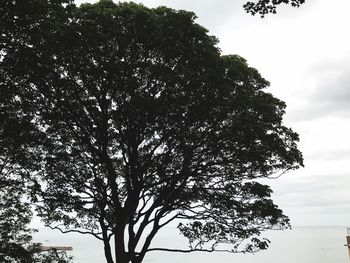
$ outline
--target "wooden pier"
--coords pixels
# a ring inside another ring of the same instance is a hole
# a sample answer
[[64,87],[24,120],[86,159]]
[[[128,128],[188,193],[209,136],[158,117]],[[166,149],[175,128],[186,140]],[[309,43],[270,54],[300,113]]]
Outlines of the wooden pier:
[[40,251],[48,251],[52,249],[64,251],[69,251],[73,250],[73,248],[69,246],[40,246]]

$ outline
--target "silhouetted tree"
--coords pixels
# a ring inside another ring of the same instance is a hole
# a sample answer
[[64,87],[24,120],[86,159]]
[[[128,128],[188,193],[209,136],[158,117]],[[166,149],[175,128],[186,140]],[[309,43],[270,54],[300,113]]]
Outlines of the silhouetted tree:
[[29,228],[28,225],[32,218],[32,211],[30,206],[27,186],[29,171],[37,170],[41,160],[38,147],[42,142],[43,137],[37,127],[32,123],[33,117],[30,106],[24,98],[23,89],[20,98],[18,88],[24,85],[26,78],[26,73],[21,66],[21,59],[27,60],[25,53],[30,46],[30,39],[35,36],[39,25],[43,26],[46,20],[53,11],[54,6],[59,7],[63,1],[52,1],[36,0],[26,1],[6,0],[1,2],[0,9],[0,129],[0,262],[8,263],[61,262],[71,262],[71,258],[66,256],[64,252],[51,251],[43,253],[40,250],[40,244],[32,242],[32,234],[35,230]]
[[258,14],[262,16],[260,17],[263,17],[267,14],[271,13],[275,14],[276,13],[276,9],[278,5],[283,4],[291,5],[293,7],[299,7],[306,2],[304,1],[306,0],[256,0],[258,1],[250,2],[250,1],[244,4],[244,6],[243,6],[246,11],[247,12],[253,15]]
[[25,116],[21,115],[22,111],[19,102],[14,98],[10,99],[8,95],[0,98],[0,193],[0,262],[7,263],[32,263],[37,262],[46,263],[52,263],[57,262],[64,263],[71,262],[71,258],[66,256],[64,252],[51,251],[43,253],[40,250],[40,244],[32,242],[32,237],[33,229],[27,228],[32,218],[32,213],[30,203],[24,199],[28,199],[26,181],[28,170],[33,170],[38,160],[36,151],[33,155],[33,151],[38,143],[40,133],[35,130],[35,126],[28,122]]
[[29,119],[24,116],[19,102],[9,88],[1,85],[0,100],[0,242],[0,262],[8,263],[19,262],[32,262],[34,253],[38,251],[38,246],[30,243],[32,238],[30,233],[34,232],[26,226],[30,223],[32,216],[31,208],[29,203],[24,201],[25,191],[25,184],[24,175],[26,172],[23,167],[32,162],[29,160],[33,157],[30,148],[35,145],[32,142],[35,126],[31,124]]
[[[30,148],[33,155],[27,170],[31,176],[33,201],[39,201],[38,211],[49,227],[59,229],[63,232],[76,232],[93,235],[104,242],[104,250],[107,262],[112,263],[114,253],[117,263],[142,262],[147,252],[159,250],[184,252],[225,250],[231,252],[245,251],[250,252],[266,248],[269,241],[259,238],[261,231],[269,229],[282,229],[289,226],[289,220],[271,200],[271,188],[255,181],[302,166],[302,157],[296,146],[298,135],[282,124],[285,104],[262,90],[270,84],[240,56],[222,56],[216,47],[217,39],[207,35],[207,30],[195,23],[195,16],[192,12],[178,11],[163,7],[151,9],[135,4],[115,4],[111,1],[105,0],[93,5],[87,3],[79,8],[69,5],[61,12],[35,24],[34,29],[19,47],[4,52],[3,71],[6,75],[3,86],[15,91],[15,100],[32,126],[46,136]],[[189,240],[189,250],[151,247],[152,240],[161,229],[170,223],[178,220],[181,233]],[[19,156],[17,162],[26,159]]]

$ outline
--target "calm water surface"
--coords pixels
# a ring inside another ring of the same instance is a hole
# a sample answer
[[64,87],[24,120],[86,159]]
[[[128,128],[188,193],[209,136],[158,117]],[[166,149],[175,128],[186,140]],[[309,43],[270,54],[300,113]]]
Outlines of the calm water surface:
[[[198,253],[184,254],[160,252],[152,252],[147,255],[145,259],[144,263],[190,263],[194,262],[209,263],[215,262],[226,263],[331,263],[350,263],[347,248],[343,246],[345,245],[346,227],[293,227],[293,230],[283,231],[274,231],[268,232],[263,236],[270,239],[271,243],[268,250],[253,254],[205,253]],[[43,243],[45,245],[56,245],[73,246],[71,253],[75,259],[75,263],[105,263],[103,252],[103,246],[101,242],[90,236],[75,234],[62,234],[59,232],[42,228],[34,235],[35,241]],[[154,242],[154,246],[186,248],[185,240],[179,235],[176,228],[169,228],[159,234],[158,238]]]

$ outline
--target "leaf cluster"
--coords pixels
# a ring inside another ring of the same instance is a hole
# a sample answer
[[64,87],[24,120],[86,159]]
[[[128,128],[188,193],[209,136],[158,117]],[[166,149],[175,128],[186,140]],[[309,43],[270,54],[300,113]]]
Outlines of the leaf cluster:
[[249,13],[253,15],[259,14],[262,18],[266,15],[270,13],[275,14],[277,13],[276,9],[278,5],[283,4],[289,4],[293,7],[299,7],[306,2],[304,1],[306,0],[258,0],[258,1],[245,3],[243,7],[247,13]]

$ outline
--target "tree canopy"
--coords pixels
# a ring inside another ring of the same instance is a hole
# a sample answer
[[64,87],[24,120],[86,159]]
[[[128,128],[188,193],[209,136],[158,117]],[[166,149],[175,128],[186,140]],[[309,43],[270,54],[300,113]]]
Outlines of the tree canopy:
[[[264,90],[270,84],[241,57],[236,55],[222,56],[216,46],[217,38],[207,35],[207,30],[194,22],[194,13],[161,7],[152,9],[132,3],[115,3],[105,0],[94,4],[62,5],[62,1],[52,1],[53,7],[41,9],[33,22],[20,24],[14,19],[16,31],[10,30],[4,36],[1,55],[1,92],[11,95],[5,106],[26,122],[34,137],[26,147],[18,147],[24,152],[14,159],[20,168],[24,169],[31,186],[31,195],[39,213],[48,226],[59,229],[63,232],[77,232],[92,235],[104,242],[104,250],[107,262],[112,263],[114,253],[117,263],[142,262],[147,252],[154,251],[174,251],[183,252],[224,250],[230,252],[253,252],[267,247],[268,241],[259,237],[263,230],[287,228],[290,221],[271,200],[271,189],[256,180],[297,168],[302,165],[302,156],[297,147],[298,135],[282,123],[285,104]],[[152,247],[152,240],[160,230],[172,222],[177,222],[179,230],[189,241],[189,250]]]
[[20,65],[21,61],[17,58],[27,59],[24,53],[30,42],[31,37],[35,37],[34,32],[38,29],[38,25],[44,25],[43,21],[52,13],[53,7],[60,8],[63,1],[52,2],[37,0],[39,1],[2,1],[0,8],[0,129],[0,249],[0,262],[8,263],[61,262],[71,262],[71,257],[67,257],[65,253],[52,250],[44,253],[40,252],[40,244],[32,242],[32,233],[36,231],[27,227],[32,218],[32,211],[28,194],[27,181],[30,171],[38,170],[40,159],[38,152],[38,147],[42,142],[43,137],[37,127],[32,121],[33,115],[29,114],[31,107],[27,100],[20,99],[24,96],[24,91],[19,89],[24,87],[25,73]]
[[65,253],[52,250],[46,253],[41,253],[40,248],[40,243],[32,243],[32,234],[35,230],[29,228],[28,225],[32,218],[32,212],[28,197],[27,179],[29,171],[37,168],[36,164],[39,160],[37,154],[33,152],[41,138],[40,134],[23,111],[18,97],[13,96],[2,87],[3,96],[0,96],[0,181],[0,261],[4,263],[14,263],[55,262],[66,263],[71,262],[71,257],[67,257]]

